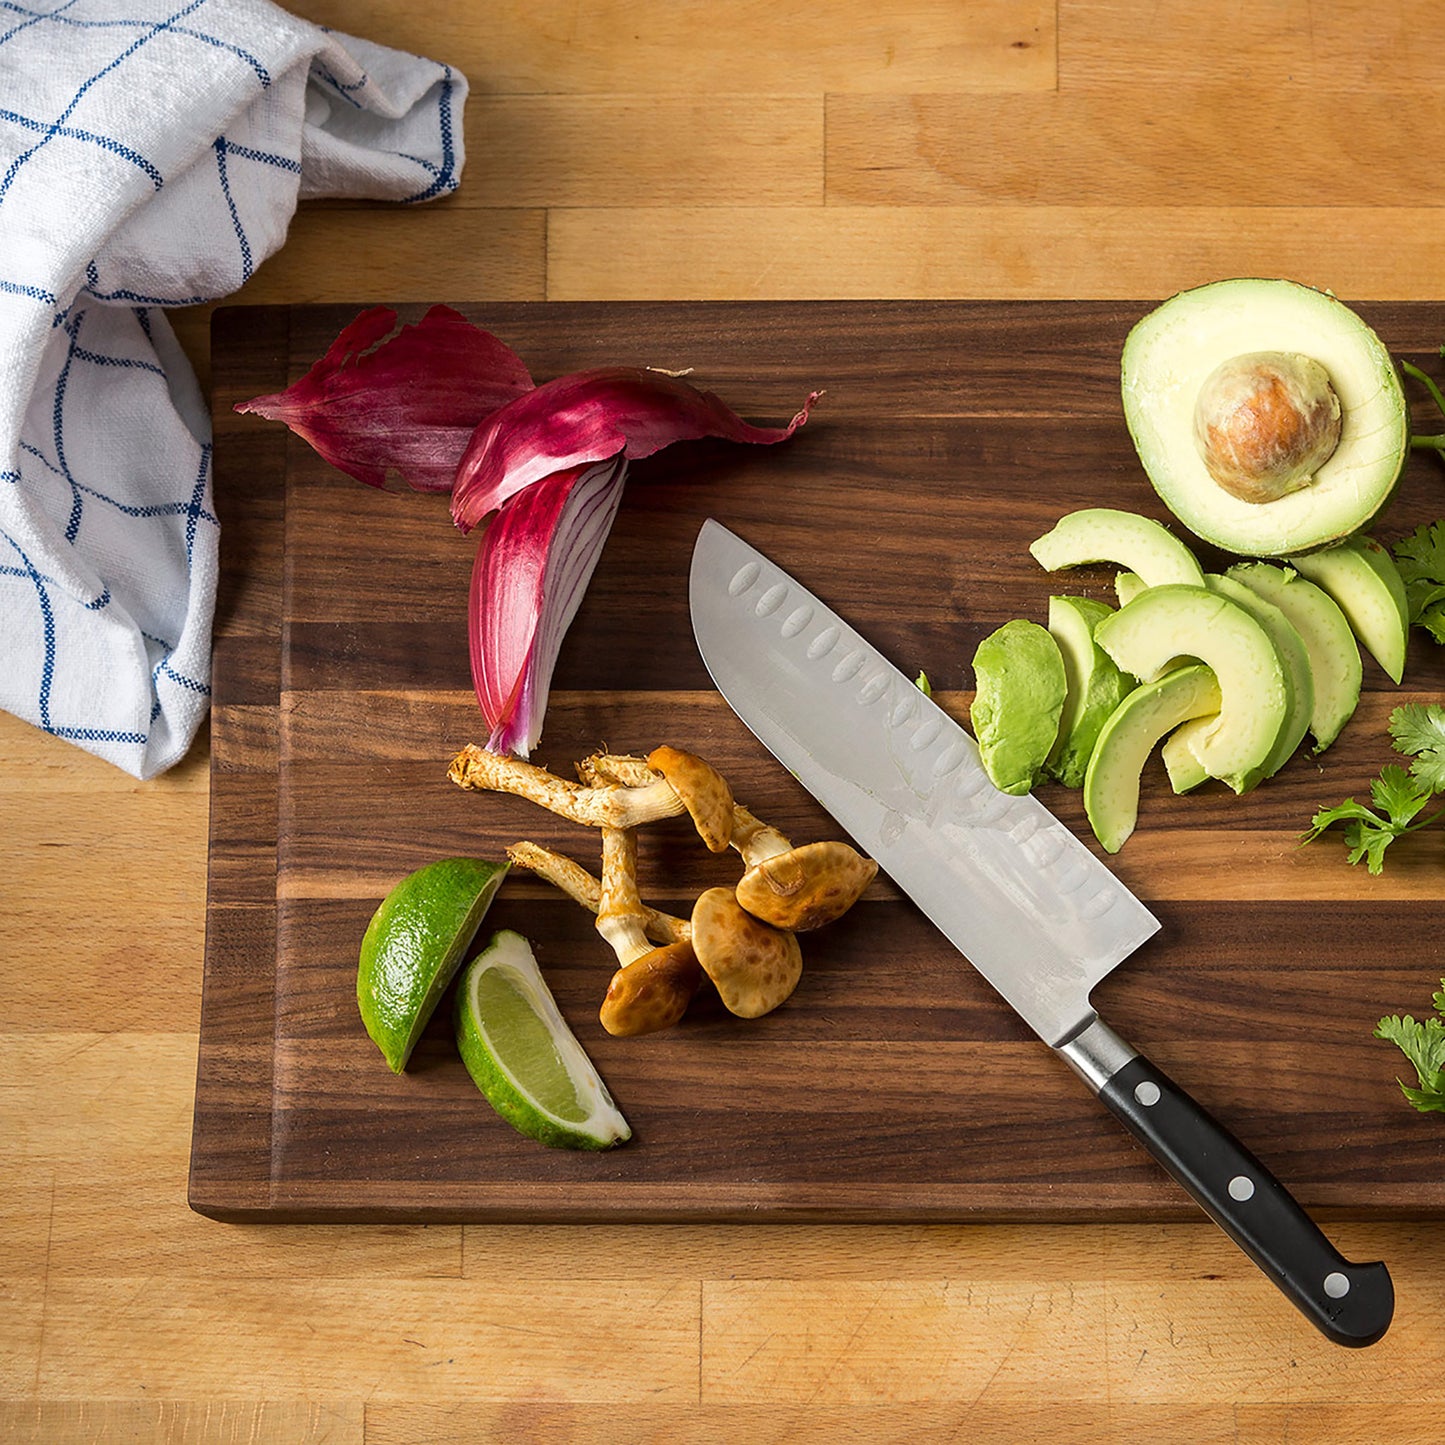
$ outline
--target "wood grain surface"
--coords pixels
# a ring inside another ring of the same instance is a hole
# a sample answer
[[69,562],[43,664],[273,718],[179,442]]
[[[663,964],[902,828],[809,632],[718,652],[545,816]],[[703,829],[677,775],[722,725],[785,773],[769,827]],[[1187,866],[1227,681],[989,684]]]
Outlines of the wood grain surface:
[[[0,715],[0,845],[5,863],[0,1028],[0,1438],[19,1441],[594,1442],[838,1441],[1434,1445],[1445,1400],[1445,1242],[1437,1219],[1334,1219],[1329,1231],[1351,1258],[1388,1260],[1400,1298],[1392,1331],[1369,1351],[1342,1352],[1316,1336],[1209,1223],[496,1225],[224,1225],[191,1211],[186,1200],[197,1070],[209,839],[262,837],[277,796],[268,769],[268,610],[281,600],[262,563],[276,515],[227,522],[226,552],[257,556],[225,603],[255,655],[231,680],[248,693],[174,771],[142,785],[63,742]],[[320,22],[447,61],[470,77],[465,182],[445,203],[405,210],[369,203],[309,203],[234,301],[292,306],[331,302],[893,299],[1131,300],[1230,275],[1284,273],[1361,301],[1439,302],[1442,177],[1430,160],[1444,109],[1430,0],[1284,0],[1272,5],[1082,0],[772,6],[644,0],[604,5],[300,0],[290,8]],[[1119,859],[1130,881],[1179,907],[1200,896],[1246,899],[1299,809],[1317,801],[1288,780],[1257,795],[1262,824],[1144,829]],[[1377,884],[1301,855],[1337,888],[1285,950],[1307,975],[1315,936],[1391,911],[1389,947],[1370,956],[1409,985],[1397,1006],[1422,1010],[1440,974],[1438,847],[1424,839]],[[1199,990],[1206,1008],[1264,1019],[1289,1051],[1302,1046],[1290,999],[1229,998],[1217,977],[1172,974],[1171,988]],[[1375,1079],[1320,1068],[1271,1083],[1352,1110],[1384,1108]],[[229,897],[265,958],[276,884],[247,897],[242,864]],[[264,1049],[204,1060],[243,1097],[270,1062]],[[958,599],[941,597],[916,626],[963,657]],[[1234,1109],[1244,1090],[1206,1058],[1169,1061]],[[1389,1127],[1418,1163],[1438,1134],[1401,1104]],[[204,381],[212,306],[174,317]],[[1185,844],[1227,826],[1231,845],[1191,858]],[[1319,987],[1363,1007],[1364,985],[1337,977]],[[264,972],[236,1010],[273,1007]],[[238,1153],[266,1122],[232,1114]],[[233,763],[211,786],[211,740]],[[1326,1049],[1345,1043],[1344,1021],[1327,1024]],[[259,427],[247,445],[283,447]],[[747,402],[774,415],[772,390]]]
[[[805,939],[805,981],[784,1010],[744,1024],[705,999],[676,1032],[646,1039],[611,1039],[595,1017],[612,965],[587,913],[522,873],[507,881],[486,922],[532,938],[561,1007],[634,1125],[635,1141],[603,1157],[541,1150],[491,1117],[456,1055],[447,996],[403,1077],[386,1071],[355,1010],[356,951],[372,910],[399,878],[432,859],[466,853],[501,859],[508,843],[529,837],[597,866],[598,837],[522,800],[461,792],[444,779],[447,762],[481,726],[468,672],[464,602],[474,547],[451,528],[444,499],[363,489],[267,421],[231,414],[234,402],[282,388],[326,350],[356,308],[225,309],[212,331],[218,507],[253,546],[231,553],[216,643],[210,917],[191,1202],[221,1219],[880,1220],[1191,1218],[1193,1206],[883,877],[845,921]],[[785,419],[811,389],[825,392],[810,424],[785,446],[685,443],[637,465],[601,563],[560,657],[538,758],[562,774],[599,746],[644,753],[663,741],[708,756],[755,811],[801,842],[837,829],[716,696],[691,637],[685,586],[694,536],[709,514],[742,531],[966,717],[971,654],[982,636],[1013,616],[1044,617],[1050,591],[1112,592],[1109,568],[1049,577],[1026,550],[1067,509],[1099,503],[1168,518],[1138,466],[1120,408],[1116,370],[1123,337],[1147,303],[462,303],[546,378],[608,359],[682,369],[757,420]],[[1420,900],[1434,895],[1433,858],[1398,857],[1366,901],[1334,842],[1302,853],[1296,839],[1319,804],[1369,787],[1389,706],[1445,683],[1439,650],[1421,635],[1411,657],[1412,692],[1401,695],[1372,663],[1357,720],[1325,756],[1300,756],[1244,800],[1219,787],[1175,799],[1158,764],[1148,771],[1141,829],[1115,866],[1161,916],[1163,932],[1098,990],[1098,1007],[1255,1148],[1307,1207],[1357,1217],[1439,1214],[1445,1206],[1445,1139],[1399,1107],[1393,1052],[1370,1036],[1375,1018],[1410,999]],[[652,902],[684,917],[701,888],[732,881],[737,867],[698,846],[684,819],[640,834],[640,876]],[[1367,313],[1393,350],[1421,364],[1445,324],[1445,306],[1373,306]],[[1413,459],[1379,535],[1388,540],[1433,517],[1434,463]],[[1053,786],[1040,793],[1095,849],[1077,793]]]

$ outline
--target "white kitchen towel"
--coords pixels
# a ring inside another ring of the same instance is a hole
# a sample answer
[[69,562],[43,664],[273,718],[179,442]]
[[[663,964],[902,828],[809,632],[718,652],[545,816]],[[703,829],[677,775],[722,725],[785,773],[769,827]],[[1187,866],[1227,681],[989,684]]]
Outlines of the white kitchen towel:
[[236,290],[283,241],[298,198],[344,196],[419,202],[451,192],[461,176],[465,78],[450,67],[305,23],[264,0],[0,0],[0,706],[145,778],[183,757],[209,705],[211,628],[217,578],[218,524],[212,503],[210,428],[198,386],[161,308],[215,299]]

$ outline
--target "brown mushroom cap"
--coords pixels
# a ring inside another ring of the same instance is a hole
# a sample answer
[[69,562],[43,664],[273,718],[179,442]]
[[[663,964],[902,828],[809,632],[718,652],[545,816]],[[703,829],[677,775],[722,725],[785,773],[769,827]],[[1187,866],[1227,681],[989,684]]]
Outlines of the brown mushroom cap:
[[737,885],[736,896],[741,906],[754,916],[780,929],[808,931],[836,920],[854,904],[876,874],[878,865],[843,842],[815,842],[763,859],[747,870]]
[[768,926],[743,910],[732,890],[716,886],[700,894],[691,914],[692,945],[698,959],[729,1011],[741,1017],[756,1018],[778,1007],[792,994],[801,976],[803,958],[794,934]]
[[693,754],[664,745],[653,750],[647,757],[647,765],[666,780],[683,802],[692,818],[699,834],[710,851],[721,852],[728,848],[732,836],[734,801],[729,784],[710,764]]
[[682,941],[658,947],[643,957],[617,970],[610,983],[599,1013],[600,1021],[609,1034],[616,1036],[635,1036],[664,1030],[678,1024],[702,984],[704,974],[691,945]]

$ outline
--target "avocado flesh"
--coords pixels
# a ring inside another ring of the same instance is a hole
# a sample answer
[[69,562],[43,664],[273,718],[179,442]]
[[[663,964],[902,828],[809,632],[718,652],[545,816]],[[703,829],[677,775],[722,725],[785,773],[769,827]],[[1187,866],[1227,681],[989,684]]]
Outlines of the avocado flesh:
[[[1313,711],[1314,689],[1308,651],[1298,631],[1279,608],[1261,598],[1244,584],[1225,575],[1206,574],[1206,586],[1242,607],[1262,626],[1273,643],[1283,665],[1289,700],[1284,723],[1263,769],[1263,777],[1273,776],[1292,756],[1308,732]],[[1197,744],[1208,723],[1194,723],[1176,730],[1164,747],[1164,759],[1175,793],[1184,793],[1203,783],[1209,775],[1198,755]]]
[[1219,713],[1222,692],[1211,669],[1199,663],[1176,669],[1128,694],[1110,717],[1100,735],[1085,776],[1083,798],[1086,814],[1097,839],[1108,853],[1116,853],[1134,830],[1137,820],[1142,770],[1152,749],[1162,736],[1183,724]]
[[998,789],[1013,796],[1028,793],[1038,779],[1057,736],[1067,688],[1064,666],[1057,643],[1045,628],[1031,621],[1016,618],[981,640],[973,659],[976,687],[970,718],[985,771]]
[[1357,640],[1397,685],[1402,681],[1409,633],[1409,606],[1404,584],[1393,558],[1382,545],[1368,537],[1356,536],[1325,551],[1292,559],[1291,565],[1331,596],[1344,614]]
[[1316,755],[1330,745],[1354,713],[1360,696],[1362,669],[1359,647],[1344,613],[1326,591],[1293,570],[1258,561],[1231,566],[1226,575],[1240,582],[1280,609],[1296,628],[1308,650],[1314,697],[1310,727]]
[[1046,771],[1066,787],[1081,787],[1089,760],[1104,724],[1125,695],[1137,684],[1135,679],[1124,674],[1094,640],[1093,629],[1114,611],[1106,604],[1093,599],[1057,595],[1048,600],[1048,630],[1058,645],[1065,671],[1066,694],[1056,740],[1045,762]]
[[1172,584],[1149,588],[1096,628],[1095,639],[1121,669],[1147,682],[1154,681],[1181,656],[1198,659],[1213,669],[1223,697],[1218,714],[1201,732],[1193,748],[1208,775],[1224,781],[1238,794],[1260,782],[1287,719],[1291,699],[1284,667],[1265,629],[1239,605],[1205,588]]
[[1159,522],[1141,515],[1112,508],[1086,508],[1065,515],[1050,531],[1030,545],[1030,553],[1048,571],[1093,563],[1113,563],[1136,573],[1148,587],[1176,582],[1203,587],[1203,572],[1191,551]]
[[[1290,556],[1326,546],[1365,526],[1388,500],[1409,451],[1409,419],[1403,389],[1390,352],[1357,315],[1327,293],[1284,280],[1239,279],[1213,283],[1176,295],[1141,320],[1126,339],[1121,364],[1122,399],[1128,428],[1150,482],[1173,514],[1198,537],[1248,558]],[[1210,475],[1193,437],[1194,408],[1201,385],[1222,362],[1259,351],[1296,352],[1324,366],[1342,407],[1340,443],[1305,486],[1267,503],[1246,502],[1225,492]]]
[[1118,573],[1115,579],[1115,590],[1119,605],[1124,606],[1148,586],[1137,573],[1125,570]]

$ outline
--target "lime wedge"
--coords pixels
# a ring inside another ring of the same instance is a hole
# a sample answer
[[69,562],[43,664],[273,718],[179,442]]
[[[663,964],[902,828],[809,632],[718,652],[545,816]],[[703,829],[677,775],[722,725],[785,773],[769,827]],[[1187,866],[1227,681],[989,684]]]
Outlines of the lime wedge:
[[425,865],[402,880],[384,899],[372,917],[361,944],[357,984],[358,1003],[365,1027],[394,1072],[402,1072],[425,1026],[454,975],[510,865],[469,858],[447,858]]
[[516,932],[502,929],[465,968],[457,995],[456,1027],[459,1050],[470,1075],[497,1113],[523,1134],[551,1147],[602,1150],[629,1139],[632,1133],[583,1048],[569,1028],[541,974],[528,940]]

